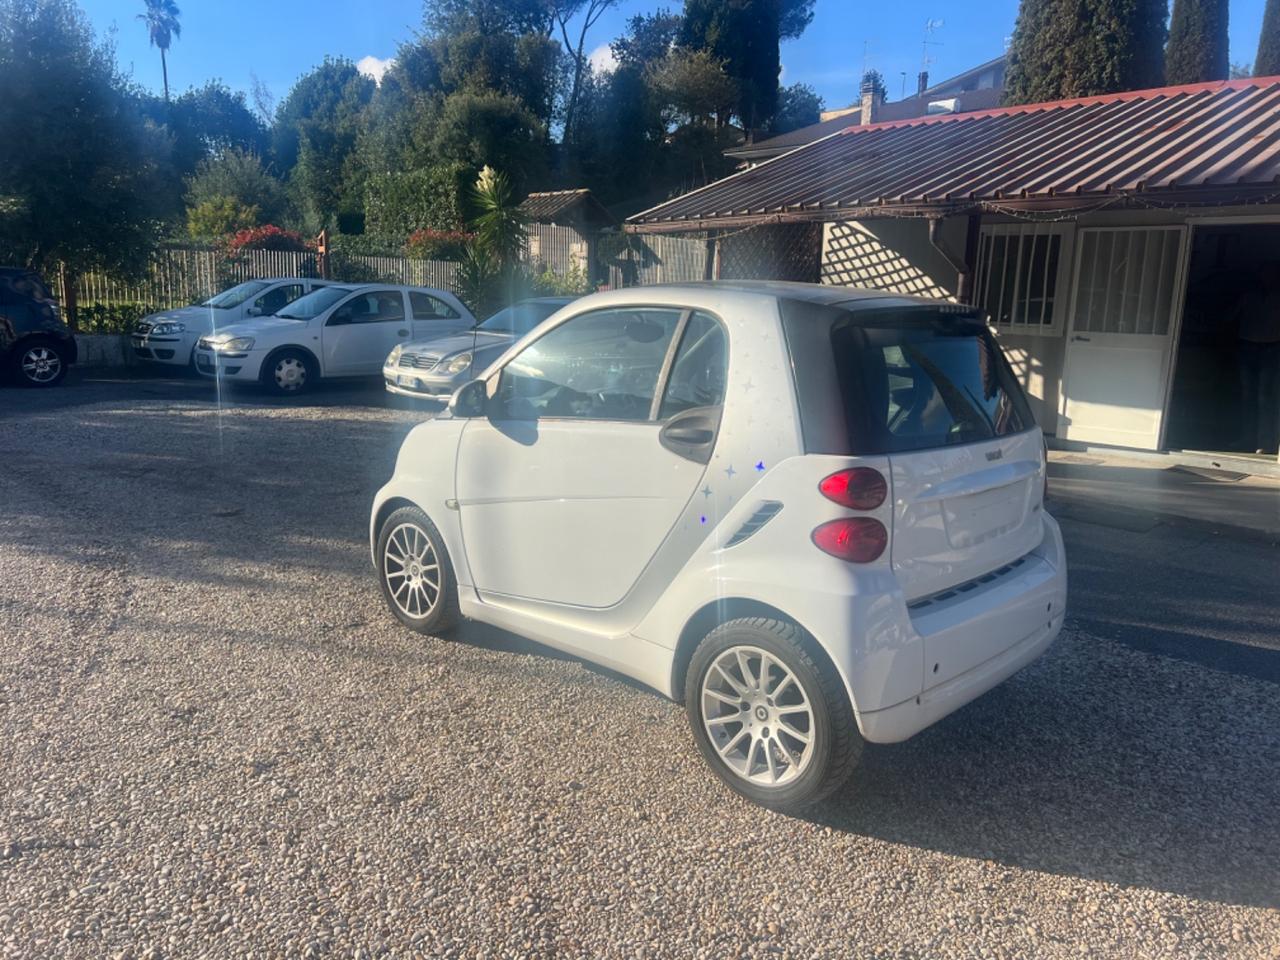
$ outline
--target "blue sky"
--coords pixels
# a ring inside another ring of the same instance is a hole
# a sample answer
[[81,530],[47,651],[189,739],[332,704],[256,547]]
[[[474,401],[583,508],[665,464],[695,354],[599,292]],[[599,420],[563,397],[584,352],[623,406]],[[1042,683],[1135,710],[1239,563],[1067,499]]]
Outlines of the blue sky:
[[[393,57],[398,44],[412,36],[421,21],[421,0],[178,0],[182,12],[183,36],[173,44],[169,60],[171,90],[180,91],[218,77],[235,89],[250,90],[252,74],[261,79],[279,100],[299,76],[329,54],[353,59]],[[1000,54],[1013,27],[1018,0],[898,0],[892,3],[848,0],[817,0],[815,20],[803,36],[782,46],[783,83],[811,83],[831,108],[850,103],[864,63],[885,75],[891,99],[899,99],[905,71],[907,92],[912,92],[920,66],[926,22],[943,21],[932,33],[930,74],[935,82]],[[114,30],[118,59],[124,71],[145,87],[161,90],[159,53],[149,48],[145,28],[134,17],[143,7],[141,0],[79,0],[99,34]],[[1260,26],[1264,0],[1231,0],[1231,60],[1252,62]],[[628,16],[665,7],[678,8],[681,1],[624,0],[601,19],[588,39],[589,48],[601,48],[621,32]]]

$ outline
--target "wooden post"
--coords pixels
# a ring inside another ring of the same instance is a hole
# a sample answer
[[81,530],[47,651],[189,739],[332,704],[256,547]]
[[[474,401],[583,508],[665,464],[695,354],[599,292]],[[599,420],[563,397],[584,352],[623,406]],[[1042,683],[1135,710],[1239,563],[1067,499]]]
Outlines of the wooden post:
[[61,288],[64,318],[73,334],[79,332],[78,325],[78,309],[75,286],[75,275],[73,271],[68,270],[65,262],[60,262],[59,267],[59,280]]
[[969,215],[967,223],[965,246],[963,254],[965,269],[959,276],[957,286],[957,301],[964,304],[975,305],[976,297],[976,276],[978,249],[980,238],[981,213],[975,212]]
[[317,247],[317,252],[318,268],[322,279],[331,279],[330,275],[329,252],[329,235],[326,227],[320,233],[316,239]]
[[704,280],[710,280],[719,279],[720,264],[718,231],[711,230],[707,233],[704,266]]

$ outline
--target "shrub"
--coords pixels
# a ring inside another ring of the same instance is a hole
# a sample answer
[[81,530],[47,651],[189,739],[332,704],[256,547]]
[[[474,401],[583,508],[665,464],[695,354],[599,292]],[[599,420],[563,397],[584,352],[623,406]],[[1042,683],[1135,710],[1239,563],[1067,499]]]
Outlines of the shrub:
[[436,165],[412,170],[370,176],[366,186],[365,201],[365,233],[386,244],[398,249],[414,231],[424,229],[455,230],[465,221],[463,199],[472,173],[465,165],[453,163]]
[[252,229],[258,222],[258,207],[243,204],[233,197],[222,196],[204,201],[190,208],[187,213],[188,233],[195,238],[220,237],[240,231]]
[[82,303],[77,306],[78,332],[88,334],[118,334],[130,332],[141,318],[155,312],[157,308],[149,304],[138,302],[106,303],[94,302],[88,304]]
[[239,231],[230,237],[227,245],[229,253],[234,254],[244,250],[267,250],[305,252],[311,249],[311,245],[296,232],[283,229],[272,224],[268,224],[263,226]]
[[564,274],[556,273],[548,264],[532,277],[533,293],[540,296],[580,296],[593,291],[585,269],[575,261]]
[[461,230],[441,230],[428,228],[415,231],[409,238],[404,248],[404,255],[409,258],[460,261],[468,243],[473,239],[473,235]]

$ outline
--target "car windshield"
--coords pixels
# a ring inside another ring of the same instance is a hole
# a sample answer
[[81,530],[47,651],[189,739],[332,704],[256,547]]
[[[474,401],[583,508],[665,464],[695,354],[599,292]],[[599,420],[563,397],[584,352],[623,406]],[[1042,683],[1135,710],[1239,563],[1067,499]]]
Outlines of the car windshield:
[[327,286],[309,293],[289,304],[275,316],[288,319],[309,320],[318,315],[352,292],[352,288],[336,286]]
[[202,305],[216,309],[228,309],[236,307],[271,285],[268,281],[252,280],[239,284],[224,291],[205,301]]
[[566,304],[561,302],[529,301],[514,304],[499,311],[477,325],[477,329],[487,332],[512,334],[516,336],[523,336]]

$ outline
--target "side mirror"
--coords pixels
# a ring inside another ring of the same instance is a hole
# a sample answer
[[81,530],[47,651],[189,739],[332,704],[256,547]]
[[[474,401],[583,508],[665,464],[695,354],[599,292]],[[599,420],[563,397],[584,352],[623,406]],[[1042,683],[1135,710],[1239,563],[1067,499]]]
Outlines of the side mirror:
[[246,310],[246,316],[252,316],[254,317],[262,315],[262,310],[256,306],[249,306]]
[[487,402],[487,387],[484,380],[473,380],[466,383],[453,393],[449,403],[448,408],[453,416],[461,418],[476,418],[484,415]]

